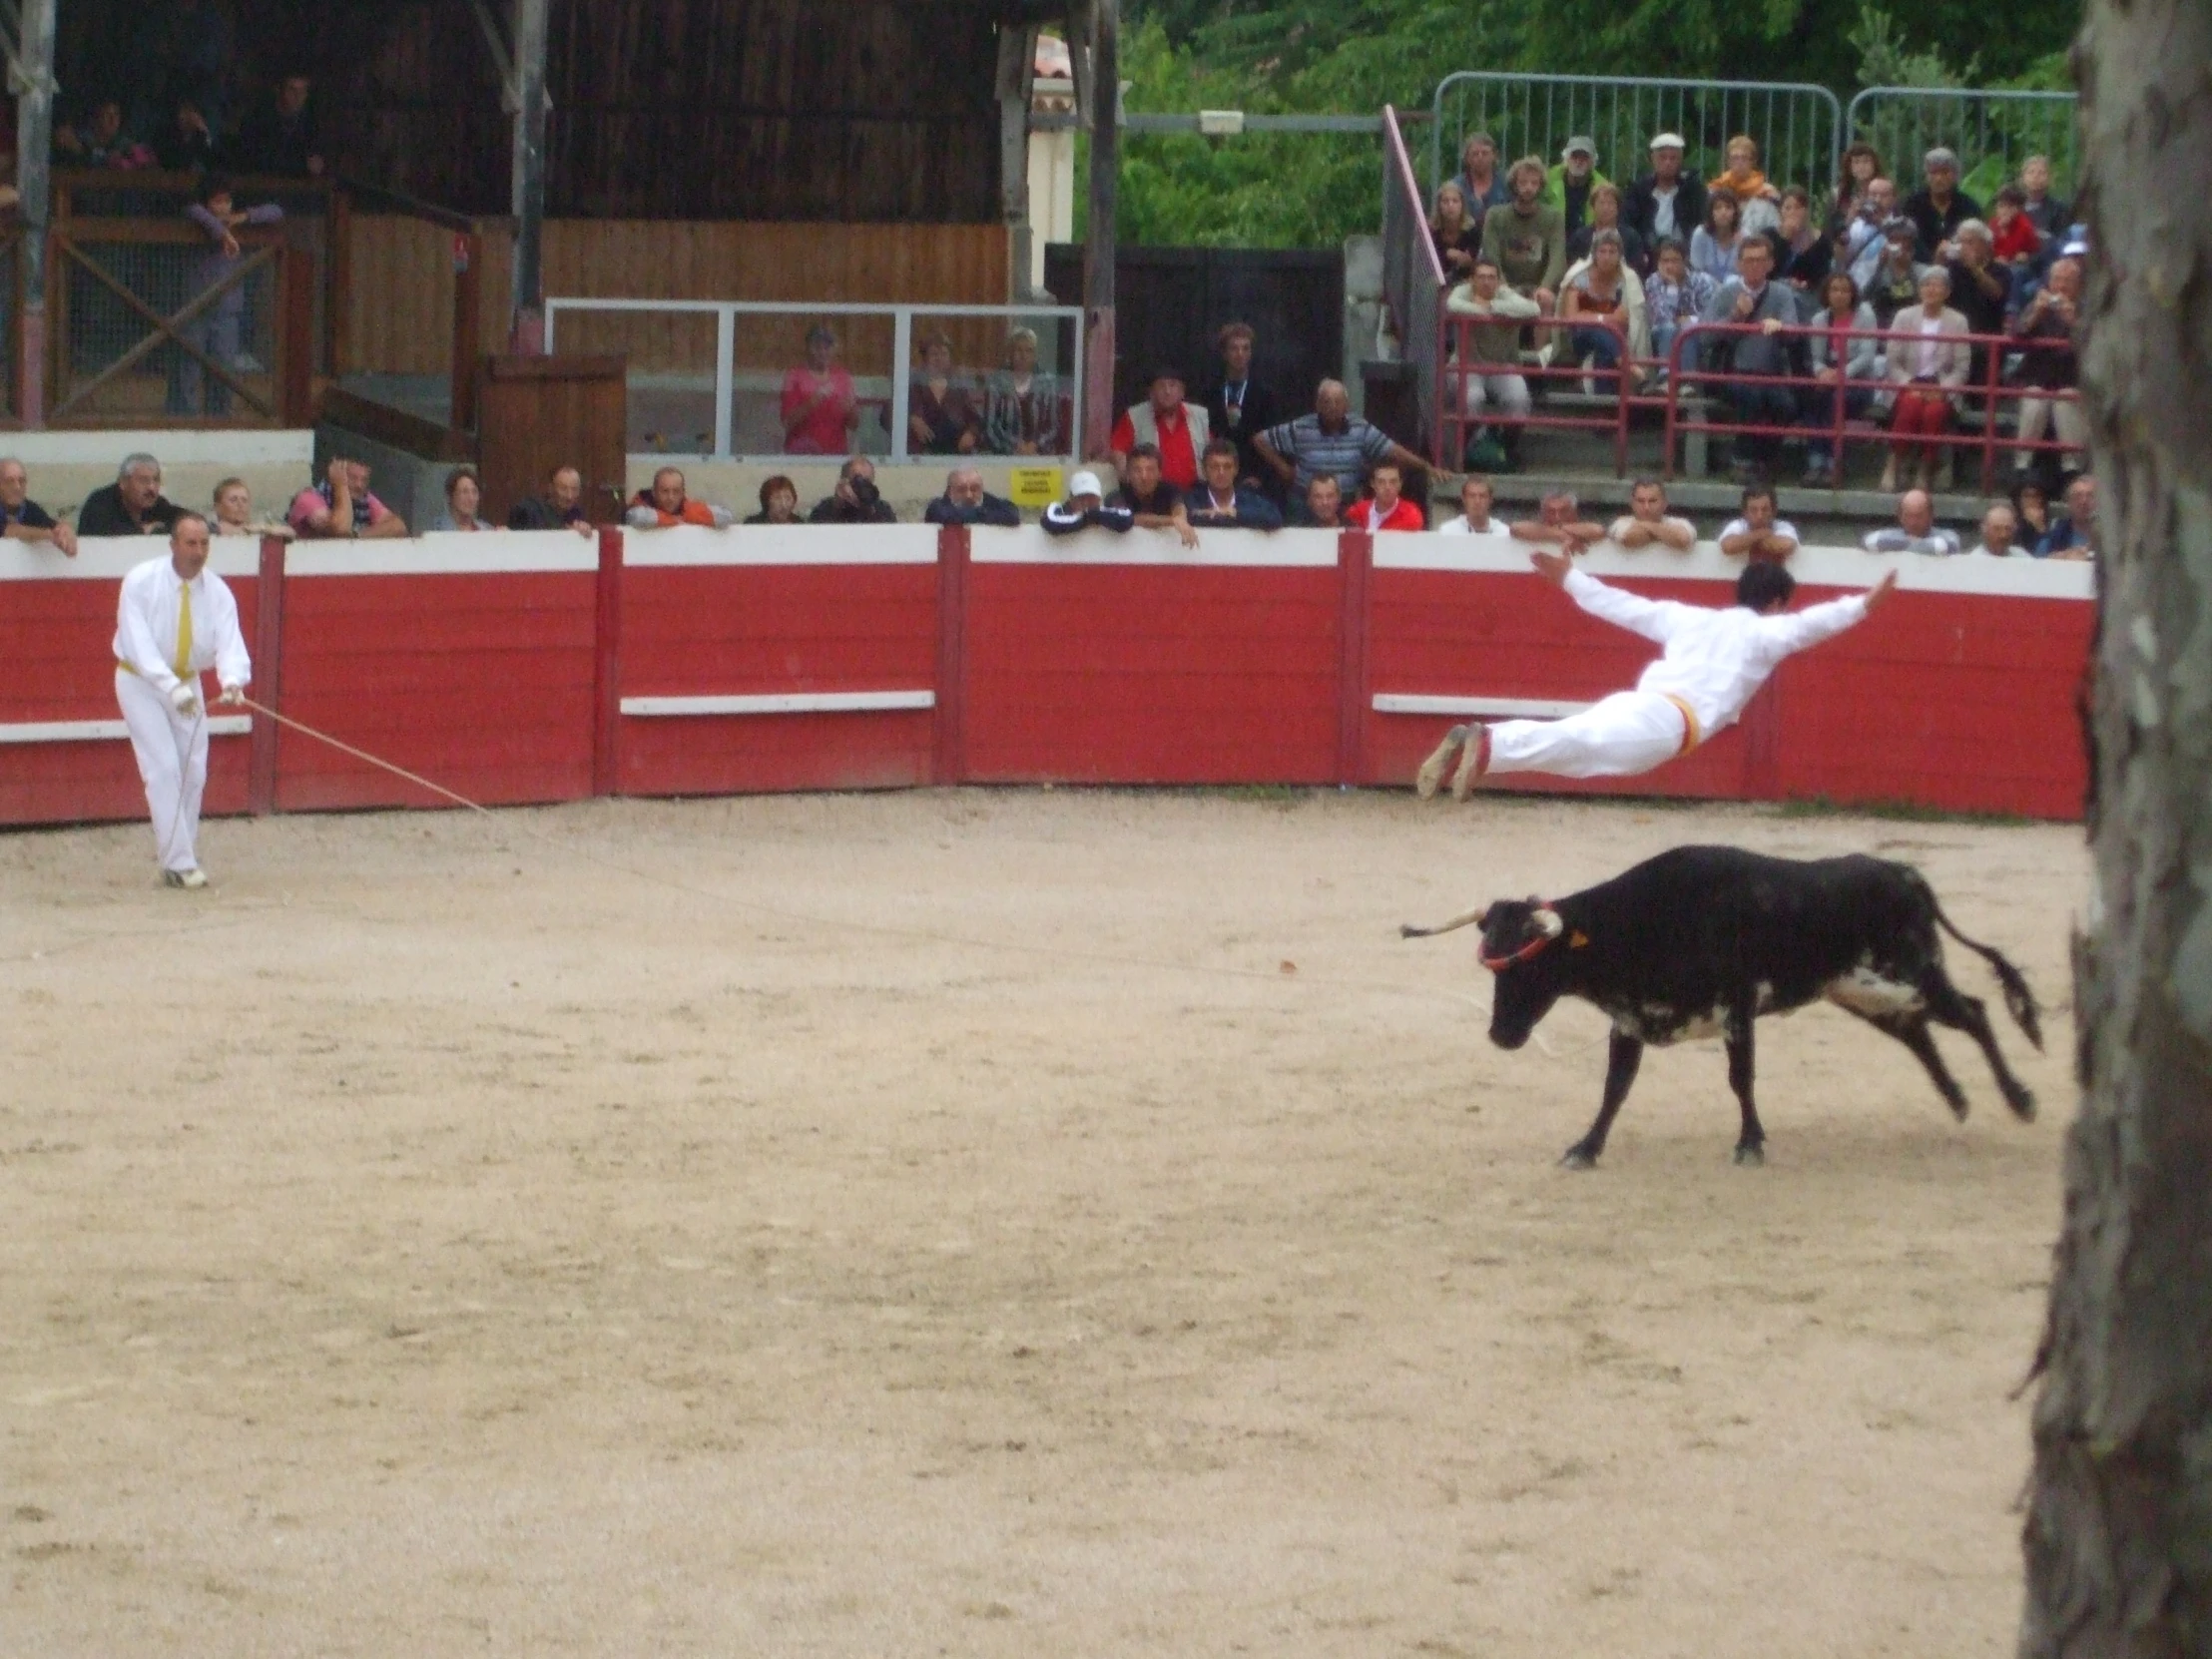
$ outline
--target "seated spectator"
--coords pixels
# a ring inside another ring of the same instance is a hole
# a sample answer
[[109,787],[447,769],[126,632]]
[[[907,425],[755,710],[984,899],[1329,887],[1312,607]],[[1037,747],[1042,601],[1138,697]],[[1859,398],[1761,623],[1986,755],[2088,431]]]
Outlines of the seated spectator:
[[[1562,281],[1562,315],[1578,324],[1569,331],[1569,357],[1602,372],[1619,369],[1625,357],[1649,355],[1648,329],[1643,325],[1644,297],[1639,279],[1626,263],[1623,242],[1618,232],[1608,229],[1595,232],[1589,261],[1569,272]],[[1608,390],[1620,390],[1620,381],[1602,382]],[[1587,380],[1584,390],[1596,389]]]
[[1426,463],[1363,417],[1353,416],[1349,391],[1341,381],[1331,378],[1319,382],[1314,411],[1259,433],[1254,442],[1265,464],[1300,497],[1314,476],[1325,472],[1337,477],[1341,491],[1348,499],[1357,496],[1369,465],[1389,458],[1410,471],[1426,472]]
[[1057,375],[1038,369],[1038,336],[1030,327],[1018,326],[1009,331],[1005,347],[1005,366],[993,373],[985,387],[985,445],[992,453],[1029,456],[1066,453],[1070,450],[1069,413]]
[[100,537],[145,534],[170,535],[181,509],[161,494],[162,472],[160,461],[148,453],[133,453],[120,464],[116,483],[91,491],[78,511],[78,537]]
[[1469,214],[1463,193],[1456,183],[1448,181],[1438,188],[1429,222],[1429,233],[1447,282],[1463,279],[1480,250],[1479,222]]
[[1980,541],[1971,551],[1971,556],[2000,557],[2022,556],[2022,550],[2017,546],[2018,520],[2013,508],[2003,501],[1988,505],[1981,522]]
[[1158,448],[1148,444],[1137,444],[1129,453],[1120,485],[1109,504],[1132,511],[1135,528],[1174,530],[1186,546],[1195,547],[1199,541],[1189,522],[1183,494],[1162,478]]
[[[1966,319],[1970,333],[1980,334],[2004,334],[2012,303],[2014,286],[2011,269],[1994,258],[1991,232],[1980,220],[1962,220],[1952,238],[1953,255],[1945,267],[1951,285],[1951,306]],[[1976,384],[1986,383],[1988,365],[1987,346],[1972,346],[1968,377]]]
[[1801,316],[1818,308],[1820,288],[1834,265],[1834,246],[1814,227],[1811,197],[1802,187],[1792,186],[1783,192],[1778,227],[1768,235],[1776,245],[1776,278],[1788,284],[1798,295]]
[[[1893,220],[1904,217],[1896,212],[1895,184],[1884,177],[1873,180],[1861,201],[1859,213],[1838,239],[1838,263],[1849,271],[1865,295],[1886,249],[1886,231]],[[1904,223],[1911,234],[1911,220]],[[1910,246],[1906,256],[1911,260]]]
[[154,167],[157,161],[151,149],[125,132],[123,107],[118,100],[104,99],[94,106],[89,121],[81,127],[65,123],[54,132],[54,160],[60,165],[117,170],[141,170]]
[[1129,509],[1106,506],[1103,488],[1097,473],[1081,469],[1070,478],[1068,499],[1047,506],[1042,516],[1041,525],[1046,534],[1057,537],[1072,535],[1089,528],[1098,528],[1118,534],[1126,533],[1134,527],[1134,515]]
[[1623,222],[1636,232],[1646,248],[1655,252],[1663,241],[1671,238],[1686,246],[1692,234],[1706,223],[1707,188],[1695,172],[1684,170],[1685,144],[1679,133],[1664,132],[1653,138],[1650,147],[1651,171],[1631,185],[1623,207]]
[[365,463],[337,456],[328,463],[323,481],[300,492],[292,501],[285,518],[297,536],[303,539],[359,538],[378,539],[407,536],[406,522],[369,491],[371,468]]
[[1147,401],[1128,407],[1117,421],[1108,441],[1111,458],[1117,471],[1125,467],[1128,454],[1140,443],[1153,445],[1160,453],[1163,478],[1183,492],[1196,487],[1200,477],[1200,459],[1212,436],[1207,410],[1185,402],[1185,382],[1179,369],[1164,364],[1153,372]]
[[780,413],[786,454],[840,455],[849,452],[851,431],[859,424],[860,408],[850,372],[836,361],[838,342],[833,329],[819,322],[810,328],[805,338],[807,361],[787,371],[780,394]]
[[[1797,323],[1796,298],[1786,285],[1770,280],[1774,260],[1772,244],[1763,237],[1745,238],[1739,253],[1739,276],[1718,289],[1704,320],[1754,330],[1710,335],[1705,366],[1724,369],[1730,377],[1720,386],[1737,422],[1749,425],[1794,426],[1801,417],[1796,387],[1777,382],[1798,372],[1804,348],[1782,330]],[[1774,432],[1745,431],[1734,437],[1735,469],[1740,482],[1771,477],[1784,440]]]
[[1356,504],[1350,516],[1351,527],[1371,533],[1385,531],[1418,532],[1427,530],[1426,514],[1414,503],[1401,497],[1402,477],[1394,462],[1385,460],[1377,463],[1371,470],[1369,499]]
[[1486,478],[1476,475],[1464,479],[1459,490],[1460,514],[1438,527],[1439,533],[1453,535],[1499,535],[1507,533],[1505,525],[1492,518],[1493,496],[1492,486]]
[[944,493],[929,503],[924,513],[925,522],[940,525],[968,526],[979,525],[1014,528],[1021,524],[1020,512],[1012,502],[987,492],[981,471],[971,465],[953,468],[948,475]]
[[1595,143],[1585,135],[1569,138],[1562,150],[1560,160],[1546,175],[1544,201],[1561,212],[1564,231],[1569,237],[1585,223],[1590,194],[1598,185],[1609,183],[1596,169]]
[[873,465],[865,456],[853,455],[841,465],[834,491],[816,505],[809,515],[809,522],[819,524],[895,523],[896,516],[891,507],[882,499],[875,481]]
[[[1831,240],[1842,238],[1858,218],[1872,182],[1883,175],[1880,155],[1872,145],[1857,141],[1846,149],[1840,164],[1837,184],[1827,226]],[[1887,208],[1880,217],[1889,217]]]
[[[2071,341],[2078,317],[2083,269],[2078,259],[2065,258],[2052,264],[2044,284],[2018,313],[2011,330],[2024,344],[2017,376],[2019,384],[2044,392],[2073,391],[2078,387],[2078,355]],[[2039,443],[2052,428],[2058,441],[2071,447],[2058,454],[2059,468],[2068,475],[2083,468],[2089,433],[2080,402],[2056,397],[2023,395],[2019,403],[2017,436],[2022,446]],[[2015,452],[2014,465],[2019,474],[2038,469],[2039,452],[2024,446]]]
[[1586,260],[1590,255],[1594,239],[1599,232],[1613,231],[1621,241],[1624,267],[1639,276],[1649,270],[1647,245],[1637,231],[1622,222],[1622,192],[1611,183],[1600,183],[1591,190],[1585,223],[1568,236],[1567,251],[1571,272],[1572,262]]
[[456,532],[473,533],[494,531],[495,527],[480,517],[477,510],[481,502],[480,480],[473,467],[461,466],[450,471],[445,478],[443,488],[446,507],[430,527],[433,532]]
[[1207,396],[1206,410],[1212,435],[1235,443],[1239,451],[1239,480],[1248,487],[1267,490],[1273,476],[1257,450],[1256,437],[1279,422],[1279,410],[1271,389],[1252,374],[1256,338],[1254,329],[1242,322],[1231,322],[1220,331],[1216,341],[1224,363],[1220,380]]
[[1488,132],[1478,131],[1466,137],[1461,154],[1462,170],[1454,182],[1460,187],[1464,201],[1478,228],[1487,211],[1511,200],[1511,191],[1507,177],[1498,170],[1499,153],[1496,142]]
[[1869,269],[1868,278],[1860,283],[1862,297],[1870,304],[1882,329],[1891,328],[1898,316],[1910,312],[1918,302],[1922,276],[1930,268],[1921,264],[1915,254],[1916,232],[1911,221],[1899,215],[1886,222],[1882,243]]
[[2026,279],[2037,268],[2045,239],[2025,213],[2026,200],[2024,191],[2018,185],[2006,185],[1996,192],[1989,211],[1993,256],[2012,270],[2016,285]]
[[1863,417],[1871,405],[1880,381],[1881,340],[1877,337],[1878,322],[1871,306],[1860,300],[1856,285],[1847,272],[1835,271],[1828,276],[1822,290],[1823,307],[1808,320],[1815,330],[1807,340],[1811,376],[1821,384],[1806,389],[1804,423],[1808,430],[1808,460],[1803,482],[1809,487],[1831,486],[1841,482],[1842,466],[1836,431],[1847,421]]
[[1345,529],[1342,493],[1335,477],[1329,474],[1322,474],[1315,477],[1309,484],[1299,521],[1305,527],[1329,529]]
[[[217,484],[212,497],[211,534],[225,536],[274,537],[289,541],[293,533],[288,525],[273,521],[256,519],[250,487],[242,478],[230,477]],[[0,480],[0,493],[4,493],[4,480]]]
[[625,515],[626,526],[639,529],[666,528],[688,525],[726,529],[735,524],[735,515],[728,509],[689,497],[685,473],[671,465],[656,470],[650,489],[638,492]]
[[75,557],[77,550],[76,534],[68,526],[57,521],[28,495],[27,469],[18,458],[0,458],[0,537],[21,542],[51,546],[66,557]]
[[1734,195],[1718,189],[1708,195],[1706,220],[1690,237],[1689,268],[1703,275],[1718,287],[1736,276],[1738,256],[1744,240],[1741,230],[1741,209]]
[[1253,529],[1269,531],[1284,528],[1281,512],[1267,496],[1239,485],[1236,445],[1218,438],[1208,445],[1203,455],[1204,483],[1186,496],[1186,514],[1193,528]]
[[1709,195],[1728,194],[1734,198],[1740,210],[1739,223],[1743,234],[1754,237],[1779,226],[1781,194],[1762,171],[1759,144],[1746,133],[1730,137],[1725,148],[1726,170],[1709,183]]
[[1777,496],[1772,488],[1762,484],[1745,488],[1741,499],[1739,516],[1725,525],[1717,542],[1723,555],[1746,558],[1750,562],[1784,563],[1798,550],[1800,539],[1794,525],[1777,517]]
[[2022,545],[2031,552],[2049,530],[2051,523],[2046,493],[2040,483],[2030,477],[2015,480],[2008,496],[2018,523]]
[[310,77],[303,73],[286,74],[271,96],[248,115],[238,143],[243,165],[254,172],[288,177],[321,177],[327,169],[320,142]]
[[1668,514],[1668,503],[1663,483],[1646,478],[1632,485],[1629,513],[1615,519],[1607,530],[1607,538],[1620,547],[1633,550],[1656,544],[1680,552],[1689,552],[1695,545],[1696,531],[1690,520]]
[[[1479,319],[1481,325],[1456,328],[1459,377],[1463,385],[1462,413],[1475,422],[1491,404],[1516,421],[1529,413],[1532,402],[1527,380],[1519,371],[1520,321],[1539,315],[1537,302],[1504,285],[1498,264],[1486,255],[1478,261],[1467,282],[1455,286],[1446,296],[1445,309],[1449,316]],[[1510,424],[1503,426],[1498,458],[1509,466],[1519,449],[1522,426]],[[1488,439],[1471,427],[1465,449],[1470,454]]]
[[919,346],[919,363],[909,385],[907,416],[909,451],[920,454],[962,454],[974,452],[981,443],[982,418],[970,390],[953,378],[951,340],[940,332],[925,337]]
[[583,485],[580,471],[572,466],[558,465],[549,472],[544,495],[523,498],[510,512],[507,526],[512,530],[546,530],[566,527],[586,536],[597,534],[582,503]]
[[1938,451],[1943,451],[1944,473],[1950,472],[1947,449],[1928,440],[1946,434],[1954,423],[1954,394],[1967,377],[1970,353],[1962,337],[1967,331],[1966,318],[1949,306],[1950,280],[1943,267],[1931,267],[1921,276],[1921,306],[1894,319],[1897,330],[1917,333],[1918,339],[1892,339],[1887,353],[1888,377],[1896,398],[1891,421],[1893,440],[1881,487],[1885,493],[1897,491],[1900,465],[1917,455],[1916,482],[1925,489],[1934,487]]
[[2068,484],[2065,494],[2066,512],[2056,517],[2035,545],[2036,557],[2070,559],[2090,559],[2096,556],[2095,481],[2091,475],[2084,473],[2077,476]]
[[195,103],[188,101],[177,104],[170,120],[156,137],[153,147],[159,166],[167,171],[196,173],[211,167],[216,155],[216,140],[202,111]]
[[2071,205],[2051,194],[2052,170],[2048,157],[2032,154],[2022,164],[2020,182],[2023,198],[2023,214],[2045,242],[2061,241],[2073,225]]
[[[240,227],[280,224],[283,211],[272,202],[242,211],[236,206],[232,182],[220,173],[204,177],[196,200],[184,212],[208,243],[190,263],[186,275],[187,292],[200,297],[215,291],[179,329],[180,336],[221,368],[236,371],[242,359],[248,288],[237,276],[244,255],[236,234]],[[232,406],[232,386],[219,376],[206,374],[200,358],[188,350],[174,350],[166,404],[170,413],[228,415]]]
[[1910,489],[1899,498],[1896,524],[1866,532],[1861,544],[1868,552],[1885,553],[1909,552],[1932,555],[1954,555],[1960,551],[1959,537],[1953,531],[1936,525],[1933,498],[1925,489]]
[[1707,274],[1690,268],[1682,240],[1666,236],[1657,245],[1654,275],[1644,282],[1646,322],[1650,332],[1652,353],[1663,360],[1670,358],[1674,341],[1681,329],[1702,319],[1719,287]]
[[801,522],[798,511],[799,495],[796,483],[788,476],[774,475],[764,481],[759,490],[760,510],[743,521],[746,525],[793,525]]
[[1548,313],[1556,302],[1558,284],[1565,268],[1566,227],[1561,209],[1543,200],[1547,177],[1541,163],[1531,156],[1515,163],[1508,174],[1509,200],[1484,216],[1480,257],[1496,264],[1507,286],[1536,302],[1541,312]]
[[1606,526],[1577,518],[1578,504],[1573,492],[1561,490],[1548,493],[1541,498],[1538,520],[1511,523],[1508,533],[1515,539],[1560,546],[1571,554],[1579,554],[1606,536]]
[[1916,256],[1924,263],[1944,264],[1956,256],[1951,240],[1961,222],[1983,219],[1982,205],[1958,191],[1959,165],[1956,155],[1946,147],[1931,149],[1924,159],[1924,187],[1907,198],[1901,210],[1916,229]]

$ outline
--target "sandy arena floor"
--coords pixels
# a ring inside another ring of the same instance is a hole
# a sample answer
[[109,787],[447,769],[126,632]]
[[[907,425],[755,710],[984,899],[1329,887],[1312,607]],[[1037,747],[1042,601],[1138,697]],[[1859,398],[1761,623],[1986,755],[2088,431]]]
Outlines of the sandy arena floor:
[[[592,805],[489,823],[459,815],[293,819],[209,828],[210,894],[159,890],[144,828],[0,836],[0,986],[9,1034],[0,1096],[1,1652],[12,1655],[983,1655],[1973,1656],[2012,1652],[2025,1406],[2006,1399],[2031,1354],[2054,1229],[2071,1026],[2056,1014],[2049,1058],[2000,1030],[2045,1116],[2012,1122],[1969,1043],[1942,1036],[1975,1111],[1956,1126],[1906,1051],[1828,1007],[1760,1027],[1767,1169],[1731,1166],[1736,1119],[1717,1042],[1651,1054],[1599,1173],[1554,1167],[1597,1104],[1603,1022],[1565,1006],[1521,1054],[1492,1050],[1471,934],[1406,944],[1393,927],[1483,897],[1569,890],[1679,841],[1724,839],[1791,854],[1878,848],[1923,864],[1959,925],[2013,953],[2048,1004],[2066,1003],[2065,934],[2087,873],[2079,831],[1512,802],[1422,808],[1408,797],[1143,796],[1050,792]],[[791,920],[641,882],[520,837],[523,822],[680,880],[821,918]],[[1960,983],[1996,1002],[1982,965],[1953,949]],[[862,920],[981,944],[853,930]]]

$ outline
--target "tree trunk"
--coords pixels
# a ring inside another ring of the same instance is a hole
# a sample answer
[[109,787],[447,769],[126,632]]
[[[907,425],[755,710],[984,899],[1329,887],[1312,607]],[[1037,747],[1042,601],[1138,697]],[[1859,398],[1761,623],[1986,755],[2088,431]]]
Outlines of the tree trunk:
[[2026,1592],[2019,1651],[2037,1657],[2212,1655],[2212,0],[2093,0],[2077,57],[2088,168],[2085,215],[2093,245],[2082,373],[2097,459],[2101,603],[2090,728],[2095,886],[2074,955],[2080,1109],[2065,1146],[2064,1199],[2033,1421],[2034,1462],[2024,1534]]

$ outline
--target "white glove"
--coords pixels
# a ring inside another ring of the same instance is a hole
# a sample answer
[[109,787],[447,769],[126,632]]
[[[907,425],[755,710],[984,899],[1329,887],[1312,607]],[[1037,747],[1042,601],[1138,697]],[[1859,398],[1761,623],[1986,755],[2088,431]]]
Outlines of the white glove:
[[181,716],[190,716],[198,707],[198,690],[190,681],[179,684],[170,694],[170,700],[175,711]]

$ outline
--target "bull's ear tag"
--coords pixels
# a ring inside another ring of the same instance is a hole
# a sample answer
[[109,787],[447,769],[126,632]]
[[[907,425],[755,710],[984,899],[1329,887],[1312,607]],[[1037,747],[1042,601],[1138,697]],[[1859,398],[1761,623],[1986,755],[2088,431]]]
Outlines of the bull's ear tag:
[[1575,930],[1571,933],[1569,941],[1570,948],[1578,949],[1586,946],[1589,942],[1588,936],[1580,930]]

